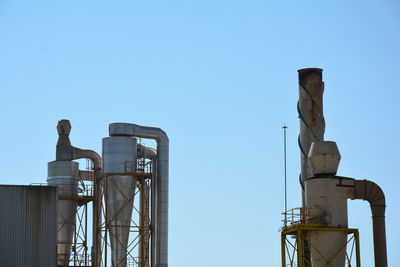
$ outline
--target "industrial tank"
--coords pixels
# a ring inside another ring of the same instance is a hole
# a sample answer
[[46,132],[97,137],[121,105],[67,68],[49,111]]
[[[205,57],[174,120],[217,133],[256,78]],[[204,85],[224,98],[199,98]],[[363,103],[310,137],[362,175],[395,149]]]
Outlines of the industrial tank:
[[57,250],[58,257],[57,262],[58,266],[68,266],[76,219],[77,202],[73,200],[62,200],[62,198],[67,198],[71,199],[77,195],[77,190],[79,178],[79,165],[77,162],[69,161],[53,161],[48,163],[48,173],[47,184],[53,186],[57,186],[57,192],[60,199],[58,202],[58,226],[57,231],[58,235]]
[[[334,267],[341,267],[345,266],[346,255],[347,231],[338,231],[334,229],[340,228],[344,229],[348,228],[347,200],[353,195],[354,189],[351,187],[354,179],[335,176],[338,168],[341,156],[335,142],[326,141],[312,143],[309,154],[309,164],[314,176],[305,180],[305,204],[310,213],[311,223],[317,223],[325,225],[325,230],[317,230],[308,232],[308,241],[310,245],[311,257],[311,262],[313,267],[323,267],[328,265]],[[332,231],[326,230],[332,227]]]
[[137,179],[135,175],[136,171],[137,157],[137,143],[135,138],[124,136],[115,136],[103,138],[103,172],[105,176],[106,190],[105,194],[106,198],[106,207],[107,221],[109,229],[111,247],[112,267],[126,267],[126,259],[130,228],[132,214],[133,202],[136,184]]
[[[327,178],[321,178],[307,179],[305,182],[306,208],[310,211],[311,218],[316,218],[327,227],[340,228],[347,228],[348,225],[346,188],[337,186],[339,183],[338,179],[325,177]],[[347,237],[347,232],[341,231],[316,231],[309,231],[309,243],[311,247],[311,261],[313,267],[325,267],[328,259],[330,266],[337,267],[345,266],[345,261]]]

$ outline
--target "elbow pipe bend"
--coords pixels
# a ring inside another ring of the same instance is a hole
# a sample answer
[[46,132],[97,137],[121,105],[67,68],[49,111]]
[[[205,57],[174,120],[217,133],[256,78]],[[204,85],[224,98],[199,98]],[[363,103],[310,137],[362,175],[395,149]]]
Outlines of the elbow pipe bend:
[[93,161],[94,166],[96,171],[101,170],[101,158],[99,154],[93,150],[89,150],[77,148],[72,146],[70,141],[69,136],[72,126],[69,120],[60,120],[57,125],[57,131],[59,136],[56,147],[56,160],[64,161],[68,161],[76,159],[87,158]]
[[370,204],[373,217],[385,217],[385,211],[386,205],[385,196],[383,190],[375,183],[371,181],[367,180],[355,180],[355,186],[354,199],[360,199],[368,201]]
[[101,222],[100,213],[101,215],[101,205],[102,201],[101,194],[102,189],[100,185],[101,173],[101,168],[102,160],[100,155],[96,152],[92,150],[85,149],[81,149],[76,147],[72,147],[72,159],[80,159],[85,158],[89,159],[93,162],[94,178],[95,179],[94,192],[95,197],[97,200],[93,202],[93,213],[94,217],[93,228],[93,237],[95,237],[93,240],[93,250],[91,250],[95,253],[95,257],[93,254],[92,257],[94,262],[100,262],[100,246],[98,245],[100,242],[99,234],[96,230],[100,228]]
[[85,149],[81,149],[76,147],[72,147],[72,159],[78,159],[85,158],[89,159],[93,162],[95,171],[100,171],[101,169],[101,156],[96,152],[92,150]]
[[370,203],[372,215],[373,227],[374,254],[375,267],[388,267],[387,260],[386,235],[385,224],[385,211],[386,205],[384,193],[382,189],[378,185],[371,181],[367,180],[355,180],[354,199],[361,199],[366,200]]
[[164,143],[164,142],[168,143],[169,141],[167,134],[161,129],[156,127],[142,126],[134,124],[124,123],[111,123],[109,126],[109,135],[112,136],[133,136],[143,138],[155,139],[157,142]]

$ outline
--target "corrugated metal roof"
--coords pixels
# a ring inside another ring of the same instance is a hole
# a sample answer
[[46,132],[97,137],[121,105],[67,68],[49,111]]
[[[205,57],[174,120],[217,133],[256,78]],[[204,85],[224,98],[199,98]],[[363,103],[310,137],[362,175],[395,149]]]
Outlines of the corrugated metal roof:
[[57,195],[55,187],[45,186],[29,186],[7,185],[0,185],[0,266],[15,267],[56,267],[57,222]]

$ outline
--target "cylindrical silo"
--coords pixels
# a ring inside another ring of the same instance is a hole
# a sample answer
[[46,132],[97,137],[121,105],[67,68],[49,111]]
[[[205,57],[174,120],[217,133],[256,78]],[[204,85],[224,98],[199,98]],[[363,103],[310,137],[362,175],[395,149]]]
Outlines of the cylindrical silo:
[[[345,267],[347,236],[347,231],[338,231],[337,228],[348,228],[347,199],[354,195],[353,183],[354,179],[335,176],[339,165],[340,158],[340,154],[335,142],[324,141],[312,143],[309,154],[309,163],[313,176],[305,180],[305,206],[310,216],[308,217],[309,223],[315,223],[323,225],[325,229],[308,231],[308,242],[310,246],[311,256],[311,262],[313,267],[322,267],[326,266],[341,267]],[[331,230],[328,228],[336,228]]]
[[[312,219],[311,223],[323,223],[325,227],[344,228],[348,228],[347,205],[347,197],[346,188],[337,186],[339,183],[338,178],[330,177],[328,178],[319,178],[309,179],[305,181],[305,186],[306,206],[310,214]],[[330,266],[335,267],[345,267],[345,258],[347,238],[347,232],[341,231],[320,231],[316,230],[308,232],[308,239],[310,246],[312,267],[319,267]],[[329,265],[326,264],[329,260]]]
[[154,266],[159,267],[168,267],[168,225],[169,181],[169,139],[166,133],[162,129],[154,127],[142,126],[134,124],[124,123],[112,123],[109,127],[109,132],[110,136],[134,136],[136,137],[153,139],[157,141],[156,190],[156,205],[155,228],[156,238],[154,246],[155,248],[155,257]]
[[126,267],[126,259],[131,221],[134,195],[137,177],[133,174],[136,172],[137,156],[137,143],[135,138],[124,136],[115,136],[103,138],[103,172],[106,177],[106,182],[107,186],[106,190],[107,220],[110,238],[112,263],[112,267]]
[[[57,262],[58,266],[68,266],[76,219],[77,202],[73,200],[64,200],[60,199],[58,203],[58,236],[57,251],[58,257]],[[79,178],[79,165],[77,162],[69,161],[53,161],[48,163],[48,173],[47,184],[53,186],[57,186],[57,190],[59,197],[71,198],[77,195],[77,190]]]

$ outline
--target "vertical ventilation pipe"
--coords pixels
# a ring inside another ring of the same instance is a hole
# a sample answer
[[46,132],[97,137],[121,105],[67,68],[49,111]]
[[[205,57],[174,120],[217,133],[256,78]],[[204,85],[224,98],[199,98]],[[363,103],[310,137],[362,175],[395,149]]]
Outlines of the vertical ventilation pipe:
[[76,148],[77,147],[72,147],[72,159],[80,159],[85,158],[91,160],[93,164],[94,180],[94,188],[93,192],[94,196],[93,209],[93,218],[92,233],[93,231],[92,239],[93,237],[92,246],[92,260],[94,266],[99,266],[100,264],[101,253],[100,248],[100,233],[98,232],[101,226],[101,216],[102,194],[102,188],[100,185],[102,160],[100,155],[96,152],[92,150]]
[[312,142],[322,141],[324,140],[325,122],[323,115],[323,100],[324,84],[322,80],[322,69],[318,68],[307,68],[298,70],[299,78],[299,100],[297,106],[300,123],[300,134],[298,139],[298,143],[301,151],[301,168],[300,183],[302,187],[302,196],[303,208],[305,203],[304,194],[304,183],[307,178],[312,177],[312,172],[308,164],[308,155]]
[[[157,167],[156,168],[157,162],[157,152],[155,149],[138,144],[138,158],[144,158],[152,160],[152,166],[151,199],[150,216],[151,230],[150,259],[151,267],[155,267],[155,254],[156,238],[155,231],[156,225],[155,227],[156,217],[156,191],[157,177],[156,173]],[[141,250],[146,249],[146,244],[141,243]]]
[[354,199],[358,199],[367,200],[370,204],[372,214],[373,226],[374,251],[375,265],[377,267],[387,267],[386,233],[385,226],[385,211],[386,205],[385,200],[385,196],[383,192],[379,186],[373,182],[368,180],[355,180],[355,194]]
[[155,267],[168,267],[168,193],[169,173],[168,169],[169,161],[169,140],[167,134],[162,129],[153,127],[141,126],[133,124],[123,123],[112,123],[109,127],[109,136],[131,136],[156,140],[157,144],[157,186],[156,199],[157,197],[156,206],[156,251],[155,249],[156,256]]
[[[298,70],[299,88],[299,100],[297,104],[297,108],[300,121],[300,134],[298,138],[298,142],[301,153],[301,173],[299,178],[302,189],[302,207],[304,208],[306,204],[305,195],[305,180],[310,177],[312,177],[312,172],[308,164],[308,155],[312,142],[320,141],[324,141],[325,123],[323,115],[323,100],[324,84],[322,80],[322,69],[318,68],[306,68]],[[304,246],[303,254],[305,259],[303,263],[304,266],[308,266],[307,263],[310,262],[310,252],[308,243],[305,239],[303,246]]]

